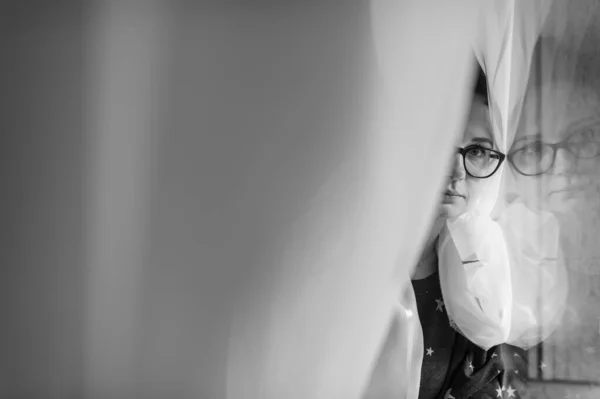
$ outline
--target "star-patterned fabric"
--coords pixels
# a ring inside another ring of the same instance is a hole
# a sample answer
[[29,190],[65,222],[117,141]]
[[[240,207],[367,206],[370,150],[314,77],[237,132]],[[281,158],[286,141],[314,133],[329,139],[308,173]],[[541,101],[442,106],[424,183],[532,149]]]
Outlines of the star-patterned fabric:
[[434,273],[426,278],[412,281],[417,303],[417,307],[423,331],[425,354],[423,358],[419,399],[431,399],[436,398],[441,389],[448,374],[453,347],[458,334],[451,326],[444,307],[438,273]]
[[[528,367],[526,354],[524,350],[504,344],[493,348],[488,351],[484,351],[465,339],[460,335],[453,352],[451,367],[455,372],[448,376],[442,391],[435,399],[519,399],[523,398],[527,388],[526,379]],[[455,369],[454,364],[459,364]]]
[[485,351],[473,344],[453,329],[445,309],[439,281],[439,274],[435,273],[424,279],[413,280],[412,284],[416,295],[418,312],[422,324],[425,350],[423,360],[419,399],[521,399],[520,392],[524,392],[526,386],[524,378],[527,374],[526,354],[522,350],[506,345],[502,345]]
[[[526,376],[526,366],[524,362],[525,356],[515,348],[504,345],[485,351],[460,336],[454,349],[450,368],[455,371],[447,377],[444,386],[436,399],[492,399],[496,398],[509,399],[521,399],[519,392],[524,392],[526,386],[522,376]],[[513,355],[519,353],[518,357]]]
[[522,349],[508,345],[502,345],[493,349],[491,356],[495,358],[500,359],[503,370],[498,379],[500,383],[500,387],[496,389],[496,393],[495,398],[510,399],[520,399],[525,396],[527,387],[528,364],[527,359],[527,353]]

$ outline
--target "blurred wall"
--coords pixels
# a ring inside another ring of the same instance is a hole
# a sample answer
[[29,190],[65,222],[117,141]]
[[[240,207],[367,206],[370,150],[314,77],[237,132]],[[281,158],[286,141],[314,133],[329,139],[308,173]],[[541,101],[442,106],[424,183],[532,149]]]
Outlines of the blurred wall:
[[82,120],[83,116],[83,42],[83,19],[86,2],[48,2],[14,1],[0,4],[0,50],[2,54],[0,65],[0,165],[2,188],[0,203],[3,236],[0,247],[0,398],[80,398],[82,393],[84,311],[86,303],[84,292],[85,271],[83,267],[85,254],[84,205],[84,182],[87,170]]

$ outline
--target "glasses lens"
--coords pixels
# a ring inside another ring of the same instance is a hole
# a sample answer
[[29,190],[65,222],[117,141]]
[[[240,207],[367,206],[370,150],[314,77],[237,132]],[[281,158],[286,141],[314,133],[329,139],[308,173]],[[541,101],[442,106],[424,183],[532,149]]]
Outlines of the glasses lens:
[[544,173],[549,170],[552,165],[554,154],[553,148],[540,141],[529,143],[512,152],[511,159],[513,165],[521,174],[530,175],[535,175]]
[[491,176],[495,172],[499,165],[500,161],[500,155],[496,152],[486,148],[478,146],[470,146],[465,149],[465,155],[464,153],[466,171],[473,176],[482,178]]
[[569,150],[579,158],[594,158],[600,154],[600,126],[597,126],[584,129],[572,135],[568,140]]

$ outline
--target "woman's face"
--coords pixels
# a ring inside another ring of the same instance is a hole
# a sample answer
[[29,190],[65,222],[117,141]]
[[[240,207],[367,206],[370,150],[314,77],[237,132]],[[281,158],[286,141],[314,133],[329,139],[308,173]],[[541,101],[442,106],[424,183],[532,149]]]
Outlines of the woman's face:
[[[596,94],[583,88],[574,88],[570,83],[548,83],[540,89],[532,90],[528,95],[523,109],[519,127],[511,151],[521,148],[531,148],[529,154],[533,154],[540,142],[555,144],[567,139],[589,150],[594,146],[600,145],[594,138],[600,137],[600,103]],[[513,169],[510,175],[514,178],[516,194],[523,199],[528,207],[537,210],[547,210],[559,215],[568,213],[574,210],[597,202],[599,186],[600,168],[600,158],[580,159],[566,149],[557,149],[553,166],[544,174],[536,176],[523,176]]]
[[[496,181],[498,173],[486,179],[475,178],[466,173],[462,155],[457,153],[453,157],[447,184],[442,193],[442,198],[439,213],[439,218],[455,218],[490,201],[495,192],[492,188]],[[489,149],[495,149],[489,116],[488,107],[480,97],[476,96],[473,102],[466,128],[462,139],[456,144],[463,148],[469,145],[476,144]]]

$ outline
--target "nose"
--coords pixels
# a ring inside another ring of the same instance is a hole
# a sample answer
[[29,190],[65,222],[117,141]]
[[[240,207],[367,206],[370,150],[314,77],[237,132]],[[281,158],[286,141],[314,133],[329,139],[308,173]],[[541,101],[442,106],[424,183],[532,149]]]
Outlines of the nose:
[[451,179],[454,180],[461,180],[465,179],[466,175],[466,171],[464,167],[463,157],[460,153],[456,153],[454,157],[452,166],[452,170]]
[[563,148],[557,149],[555,157],[555,161],[553,167],[553,172],[556,174],[567,174],[573,172],[576,166],[576,158],[574,154]]

